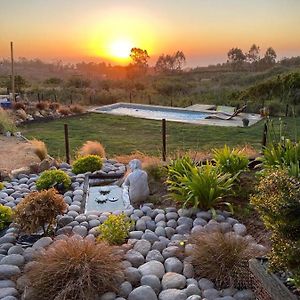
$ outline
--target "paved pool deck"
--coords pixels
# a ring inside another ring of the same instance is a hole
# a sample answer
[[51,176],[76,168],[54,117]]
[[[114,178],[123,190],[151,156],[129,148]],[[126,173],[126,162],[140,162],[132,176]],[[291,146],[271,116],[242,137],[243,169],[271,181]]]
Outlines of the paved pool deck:
[[[110,110],[119,105],[123,105],[134,108],[137,106],[142,107],[149,109],[151,108],[158,109],[169,109],[181,111],[183,110],[190,111],[194,111],[201,112],[209,114],[212,118],[207,119],[191,120],[180,121],[178,120],[167,119],[167,121],[171,121],[199,125],[208,125],[228,127],[243,127],[243,118],[249,118],[249,126],[251,126],[263,119],[259,114],[245,113],[241,113],[229,120],[225,120],[231,115],[231,113],[218,111],[212,109],[216,109],[216,106],[210,105],[197,104],[184,108],[173,107],[153,105],[124,103],[125,102],[121,102],[110,105],[108,105],[93,107],[88,110],[89,112],[110,114],[115,115],[121,115]],[[147,119],[158,120],[149,113],[149,117],[144,117]],[[133,111],[129,116],[141,118],[138,116],[136,116]],[[229,107],[229,111],[232,109]]]

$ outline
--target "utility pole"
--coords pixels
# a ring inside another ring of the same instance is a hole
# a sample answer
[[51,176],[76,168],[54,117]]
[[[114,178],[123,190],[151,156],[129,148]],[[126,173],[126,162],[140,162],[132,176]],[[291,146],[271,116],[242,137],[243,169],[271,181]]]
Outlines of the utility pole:
[[11,49],[11,80],[12,96],[14,102],[15,100],[15,81],[14,68],[14,64],[13,47],[13,42],[10,43]]

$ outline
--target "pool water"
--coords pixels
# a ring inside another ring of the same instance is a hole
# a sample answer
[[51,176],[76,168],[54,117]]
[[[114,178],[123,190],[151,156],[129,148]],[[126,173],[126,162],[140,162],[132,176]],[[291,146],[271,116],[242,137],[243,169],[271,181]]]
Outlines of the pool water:
[[133,104],[116,104],[114,105],[109,105],[105,107],[101,107],[96,109],[97,112],[102,112],[119,115],[124,115],[137,117],[142,118],[151,119],[155,119],[159,120],[164,119],[174,121],[196,121],[204,119],[210,114],[205,112],[192,111],[183,109],[175,108],[167,108],[156,106],[143,105]]
[[122,194],[122,190],[119,186],[113,185],[109,185],[105,186],[95,186],[89,187],[85,208],[85,212],[93,211],[108,212],[113,212],[117,210],[124,210],[125,208],[123,201]]

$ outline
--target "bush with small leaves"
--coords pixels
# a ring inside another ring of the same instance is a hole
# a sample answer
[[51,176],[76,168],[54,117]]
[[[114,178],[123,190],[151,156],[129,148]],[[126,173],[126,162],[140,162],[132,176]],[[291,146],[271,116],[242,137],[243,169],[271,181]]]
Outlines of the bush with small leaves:
[[1,181],[0,183],[0,189],[1,191],[4,187],[4,185]]
[[100,234],[98,238],[98,240],[102,241],[103,240],[107,242],[112,245],[120,245],[124,243],[129,234],[130,229],[131,229],[134,224],[134,221],[129,219],[125,214],[122,214],[118,215],[111,215],[105,220],[103,224],[99,225],[98,230]]
[[257,248],[246,239],[232,232],[224,234],[217,231],[218,232],[208,233],[205,232],[192,235],[189,241],[192,245],[191,249],[186,253],[194,268],[196,276],[208,278],[214,282],[220,288],[231,286],[238,288],[243,288],[248,287],[248,283],[250,283],[249,259],[254,258],[258,255],[262,255],[263,253],[257,250]]
[[116,292],[124,277],[120,253],[116,247],[110,246],[105,243],[99,243],[95,244],[93,241],[76,237],[71,237],[65,240],[58,240],[36,259],[36,263],[30,267],[26,275],[29,279],[30,285],[32,289],[31,300],[61,300],[65,299],[80,300],[94,300],[99,299],[105,292]]
[[292,273],[292,277],[296,286],[300,288],[300,217],[300,180],[290,175],[290,169],[280,170],[270,171],[263,176],[257,187],[257,193],[251,197],[251,203],[259,213],[265,225],[272,233],[272,250],[269,256],[270,268],[274,271],[286,270]]
[[76,174],[80,174],[88,172],[93,172],[101,169],[102,165],[102,159],[97,155],[88,155],[77,159],[73,164],[72,172]]
[[40,176],[36,182],[36,186],[38,190],[49,189],[47,188],[55,187],[63,190],[68,188],[71,184],[71,180],[70,178],[64,171],[60,170],[45,170]]
[[45,235],[49,234],[50,229],[54,227],[56,223],[56,219],[57,215],[62,214],[66,211],[67,207],[65,203],[62,195],[58,194],[56,190],[53,188],[48,190],[44,190],[40,192],[32,192],[25,197],[16,207],[14,213],[14,221],[20,225],[22,231],[26,233],[31,234],[36,233],[41,227],[43,230]]
[[12,220],[12,209],[9,207],[2,205],[0,205],[0,230],[1,230],[7,226]]

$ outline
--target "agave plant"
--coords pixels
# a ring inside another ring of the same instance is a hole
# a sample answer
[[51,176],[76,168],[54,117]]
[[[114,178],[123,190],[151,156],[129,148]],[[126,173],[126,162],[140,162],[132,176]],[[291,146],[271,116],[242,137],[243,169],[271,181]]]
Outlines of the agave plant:
[[229,173],[233,175],[239,175],[240,173],[248,168],[249,160],[246,156],[242,151],[243,150],[232,149],[226,145],[223,148],[219,149],[214,149],[213,151],[214,155],[213,158],[216,164],[221,170],[221,171],[225,173]]
[[221,204],[226,204],[232,211],[231,204],[222,201],[222,197],[226,196],[231,194],[234,181],[236,177],[228,173],[224,173],[217,167],[208,162],[207,163],[199,167],[187,165],[188,170],[187,174],[173,173],[173,179],[169,178],[167,181],[169,191],[175,200],[183,204],[184,207],[197,207],[201,209],[211,209],[214,214],[214,209]]

